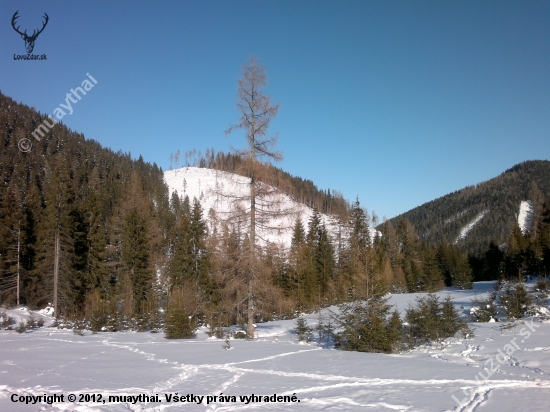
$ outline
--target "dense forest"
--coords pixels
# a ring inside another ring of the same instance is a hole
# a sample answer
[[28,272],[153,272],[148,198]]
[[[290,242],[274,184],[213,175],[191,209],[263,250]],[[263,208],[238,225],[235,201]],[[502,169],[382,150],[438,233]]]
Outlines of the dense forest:
[[[462,251],[472,254],[477,254],[486,250],[491,242],[501,245],[507,241],[516,221],[521,201],[529,200],[535,203],[535,209],[540,211],[544,199],[550,198],[550,161],[537,160],[523,162],[507,170],[498,177],[454,192],[424,204],[392,219],[394,224],[404,218],[411,222],[422,239],[430,243],[439,243],[440,241],[455,242]],[[464,238],[459,239],[460,231],[476,218],[481,216],[480,220]]]
[[[443,241],[436,243],[425,236],[418,236],[417,229],[409,220],[385,221],[379,226],[380,234],[373,239],[370,234],[371,218],[358,199],[350,206],[336,193],[317,190],[311,181],[291,177],[279,169],[263,164],[266,173],[254,172],[273,185],[284,179],[293,183],[284,190],[313,207],[314,212],[306,227],[297,219],[290,250],[274,244],[255,247],[254,263],[249,261],[250,237],[238,224],[207,225],[199,200],[169,196],[161,168],[120,152],[116,153],[57,123],[28,153],[18,150],[17,140],[28,138],[45,116],[0,94],[0,120],[2,139],[0,162],[0,304],[9,306],[19,304],[36,309],[53,303],[57,317],[83,321],[93,330],[150,330],[164,327],[167,337],[190,337],[197,324],[209,325],[213,333],[227,325],[245,325],[249,316],[246,301],[253,282],[255,306],[252,321],[294,316],[301,311],[344,302],[380,302],[386,292],[437,291],[446,285],[469,289],[473,279],[515,276],[523,270],[548,271],[549,221],[547,203],[542,202],[538,220],[527,237],[512,227],[507,235],[508,249],[493,247],[469,259],[457,245]],[[205,157],[199,157],[199,165],[237,172],[246,159],[237,155],[209,152]],[[323,210],[339,215],[340,231],[329,233],[319,215]],[[383,315],[388,313],[383,303],[376,303]],[[518,170],[512,170],[503,176],[522,175]],[[390,334],[389,322],[385,327]]]

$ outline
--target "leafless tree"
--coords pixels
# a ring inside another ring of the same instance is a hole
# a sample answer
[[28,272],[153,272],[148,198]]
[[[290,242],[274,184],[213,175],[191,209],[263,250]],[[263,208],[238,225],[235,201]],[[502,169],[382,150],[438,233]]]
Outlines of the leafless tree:
[[288,184],[272,173],[265,163],[282,160],[282,154],[275,150],[278,135],[268,136],[268,130],[270,123],[278,112],[279,105],[273,105],[269,97],[261,91],[267,81],[265,69],[253,55],[243,68],[242,78],[238,82],[238,91],[237,106],[241,115],[239,123],[229,127],[224,133],[228,134],[238,129],[244,129],[248,146],[243,151],[236,151],[244,160],[242,169],[237,173],[248,178],[235,179],[236,185],[246,182],[250,189],[245,192],[233,189],[230,193],[221,187],[216,194],[228,199],[232,206],[231,211],[227,219],[240,227],[247,227],[245,244],[248,252],[243,257],[240,271],[243,286],[247,287],[247,292],[243,300],[247,302],[247,338],[254,339],[254,325],[255,305],[258,298],[255,293],[259,286],[258,275],[262,265],[259,261],[259,240],[263,240],[264,247],[268,243],[263,236],[271,231],[284,229],[284,225],[291,226],[295,211],[290,207],[282,190]]

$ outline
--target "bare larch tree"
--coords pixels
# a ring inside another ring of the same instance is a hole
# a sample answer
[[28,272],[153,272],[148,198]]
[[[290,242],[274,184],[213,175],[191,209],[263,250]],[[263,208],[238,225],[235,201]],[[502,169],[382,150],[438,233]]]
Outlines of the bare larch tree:
[[[249,224],[248,239],[248,251],[243,268],[246,272],[245,277],[248,290],[246,295],[247,307],[247,339],[254,339],[255,291],[256,273],[258,269],[257,254],[257,248],[258,228],[266,229],[273,224],[273,219],[289,212],[281,209],[280,198],[275,194],[279,191],[272,185],[265,184],[267,176],[261,176],[267,169],[262,166],[263,162],[278,161],[282,159],[282,154],[274,149],[277,139],[277,135],[269,137],[267,133],[269,125],[279,110],[279,105],[273,105],[269,97],[262,93],[262,89],[266,84],[267,79],[265,69],[253,55],[243,68],[242,78],[238,82],[238,91],[237,106],[241,115],[240,122],[226,130],[226,135],[237,129],[243,129],[246,134],[247,148],[238,152],[244,160],[245,170],[240,173],[250,178],[249,185],[249,196],[244,197],[238,196],[234,199],[237,206],[234,210],[239,211],[232,217],[242,223],[245,218]],[[249,204],[242,208],[244,200]]]

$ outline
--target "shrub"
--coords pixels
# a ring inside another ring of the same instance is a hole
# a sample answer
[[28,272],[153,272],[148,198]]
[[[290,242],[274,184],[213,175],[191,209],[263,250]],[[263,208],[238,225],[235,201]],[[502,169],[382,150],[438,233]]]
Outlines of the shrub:
[[340,305],[341,314],[337,318],[337,328],[339,329],[334,335],[335,347],[350,351],[388,353],[393,352],[397,345],[397,335],[392,324],[388,318],[388,313],[391,307],[387,303],[387,298],[377,296],[369,298],[364,301],[358,301]]
[[497,317],[498,314],[494,304],[494,299],[490,296],[485,299],[477,298],[477,297],[472,300],[473,307],[470,311],[470,316],[473,322],[489,322],[492,318],[496,321],[498,320]]
[[27,322],[23,321],[21,321],[17,327],[15,329],[17,333],[24,333],[26,332],[28,328],[27,327]]
[[419,345],[433,342],[440,343],[445,339],[454,336],[460,331],[464,337],[474,335],[464,321],[460,319],[459,314],[456,310],[449,295],[441,304],[434,293],[426,296],[417,298],[416,306],[411,308],[407,309],[405,319],[408,325],[406,330],[408,345],[412,348]]
[[312,330],[308,325],[306,320],[301,316],[296,320],[296,325],[295,330],[297,335],[300,342],[303,341],[309,342],[313,339],[313,335]]
[[507,281],[502,286],[499,295],[499,301],[503,308],[508,318],[513,319],[518,319],[533,313],[533,302],[524,285],[523,282],[511,281]]
[[16,322],[14,318],[10,316],[4,311],[3,311],[1,312],[0,313],[0,327],[2,328],[11,329],[12,325],[14,325]]
[[183,308],[173,308],[168,312],[166,317],[165,334],[165,338],[170,339],[183,339],[194,338],[196,335],[194,331],[191,320]]

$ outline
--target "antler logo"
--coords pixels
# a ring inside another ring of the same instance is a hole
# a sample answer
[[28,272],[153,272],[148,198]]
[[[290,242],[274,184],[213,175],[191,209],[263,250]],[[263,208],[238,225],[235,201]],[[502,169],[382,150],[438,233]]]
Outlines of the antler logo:
[[33,52],[35,42],[39,34],[43,31],[47,24],[49,19],[48,15],[45,12],[44,16],[45,20],[43,26],[40,30],[34,30],[32,35],[30,37],[27,33],[27,29],[25,32],[21,32],[19,29],[20,26],[15,26],[18,15],[18,11],[16,11],[12,18],[11,24],[15,31],[20,34],[25,42],[25,48],[29,54]]

